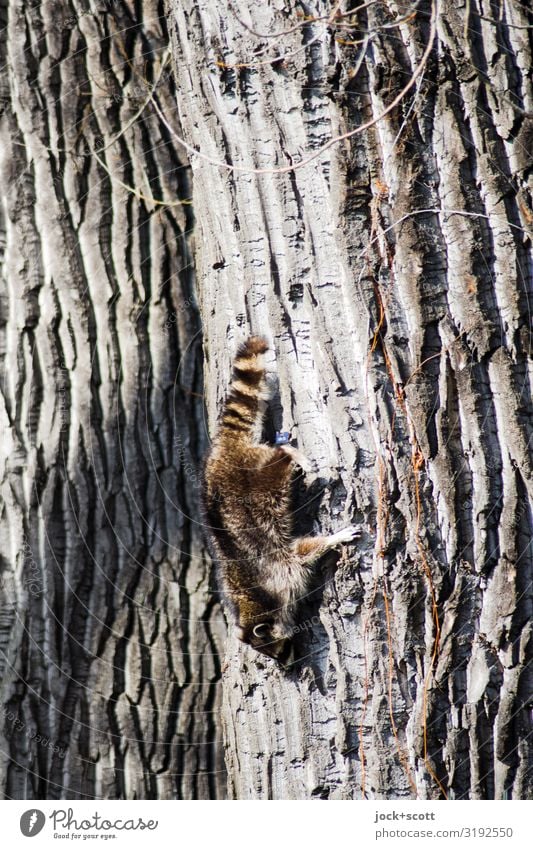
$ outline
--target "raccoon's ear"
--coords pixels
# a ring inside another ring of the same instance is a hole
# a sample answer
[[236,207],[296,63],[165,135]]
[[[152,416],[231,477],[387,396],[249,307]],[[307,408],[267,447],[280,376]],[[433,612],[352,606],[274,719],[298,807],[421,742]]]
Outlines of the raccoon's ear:
[[254,636],[260,639],[265,637],[269,634],[270,630],[270,623],[261,623],[254,626],[253,631]]

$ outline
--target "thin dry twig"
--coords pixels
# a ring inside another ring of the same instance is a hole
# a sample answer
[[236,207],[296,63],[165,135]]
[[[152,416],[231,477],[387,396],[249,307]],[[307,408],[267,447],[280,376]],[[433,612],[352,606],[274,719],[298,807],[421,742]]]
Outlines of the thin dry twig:
[[[308,42],[303,45],[292,53],[288,55],[279,55],[265,60],[228,64],[224,62],[217,62],[218,66],[227,69],[258,67],[271,64],[274,62],[286,62],[293,59],[297,55],[306,50],[312,45],[318,41],[322,34],[320,31]],[[330,15],[325,20],[326,25],[330,25],[333,21],[343,0],[339,0]],[[305,21],[303,25],[308,25],[314,21]],[[242,26],[243,22],[238,19]]]
[[403,99],[408,91],[414,86],[418,78],[422,73],[426,65],[433,47],[437,29],[437,19],[440,7],[440,0],[433,0],[430,30],[428,41],[419,63],[413,72],[408,82],[401,91],[379,115],[353,129],[332,138],[312,154],[296,163],[276,168],[257,168],[234,165],[217,160],[198,150],[177,133],[167,120],[156,99],[155,93],[151,93],[151,100],[160,119],[177,142],[192,154],[202,159],[215,167],[223,168],[232,173],[253,174],[280,174],[293,172],[305,167],[316,159],[333,146],[365,131],[374,126],[396,108]]

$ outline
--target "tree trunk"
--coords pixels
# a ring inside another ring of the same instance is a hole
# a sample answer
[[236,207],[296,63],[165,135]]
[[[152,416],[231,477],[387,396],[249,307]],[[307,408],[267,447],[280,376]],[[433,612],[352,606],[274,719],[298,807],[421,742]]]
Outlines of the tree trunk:
[[352,4],[360,9],[347,16],[348,3],[298,3],[293,0],[168,0],[178,109],[168,89],[157,96],[158,112],[176,144],[181,132],[190,152],[197,222],[196,265],[206,358],[205,392],[211,430],[227,386],[231,355],[249,331],[267,334],[276,352],[284,426],[316,465],[298,514],[327,532],[358,520],[365,530],[361,544],[324,567],[322,588],[302,605],[298,663],[289,674],[230,637],[223,681],[223,718],[230,793],[233,798],[524,798],[531,794],[531,598],[532,594],[531,511],[531,190],[533,124],[531,15],[519,0],[470,0],[463,9],[446,0],[433,9],[429,2]]
[[198,460],[204,450],[201,333],[191,261],[192,215],[187,161],[150,104],[149,92],[156,83],[161,96],[174,98],[174,82],[164,61],[168,45],[166,21],[157,2],[9,2],[1,3],[1,62],[10,72],[3,80],[0,133],[2,254],[1,339],[1,571],[2,787],[6,798],[212,798],[225,796],[226,779],[217,714],[220,708],[220,653],[225,626],[210,583],[210,571],[198,520]]

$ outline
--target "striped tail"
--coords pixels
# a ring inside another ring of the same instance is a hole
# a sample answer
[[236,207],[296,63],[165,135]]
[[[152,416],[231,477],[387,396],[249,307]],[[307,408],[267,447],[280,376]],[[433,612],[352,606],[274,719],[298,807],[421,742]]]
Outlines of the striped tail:
[[220,423],[220,431],[251,438],[256,435],[263,413],[263,406],[260,402],[266,398],[266,389],[264,359],[263,355],[268,349],[268,344],[263,337],[251,336],[239,347],[234,361],[232,379],[229,391]]

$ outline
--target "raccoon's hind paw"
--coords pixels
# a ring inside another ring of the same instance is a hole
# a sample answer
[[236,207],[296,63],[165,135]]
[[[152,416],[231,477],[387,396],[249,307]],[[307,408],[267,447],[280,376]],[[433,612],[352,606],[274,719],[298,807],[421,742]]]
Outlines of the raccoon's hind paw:
[[313,469],[313,464],[302,452],[290,445],[281,445],[280,448],[298,465],[306,472],[311,472]]

